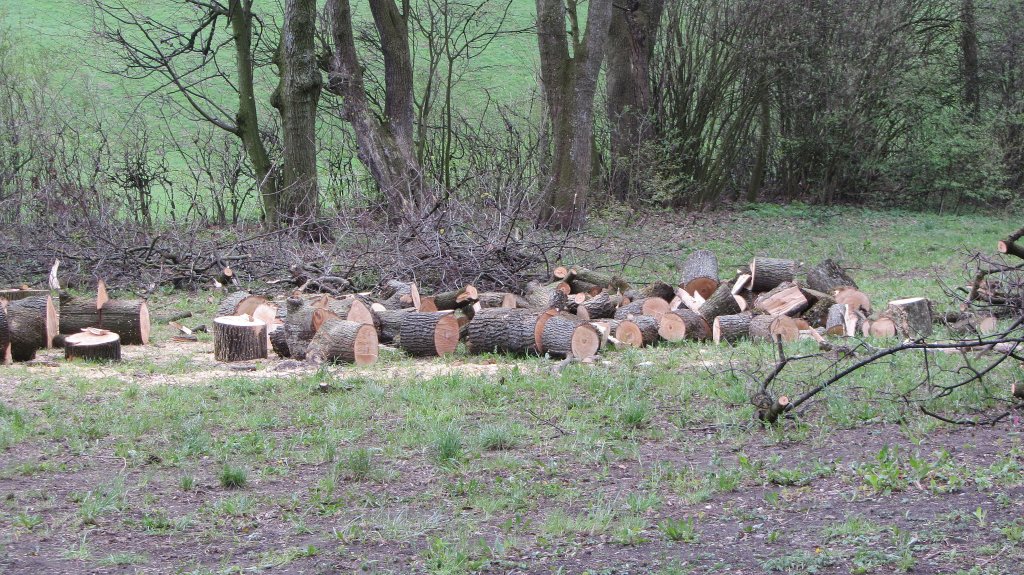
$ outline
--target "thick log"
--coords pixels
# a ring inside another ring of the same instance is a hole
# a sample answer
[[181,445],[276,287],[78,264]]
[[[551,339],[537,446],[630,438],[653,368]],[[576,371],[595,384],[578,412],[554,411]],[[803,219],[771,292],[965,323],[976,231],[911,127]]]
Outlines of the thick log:
[[543,326],[540,351],[552,357],[581,359],[595,355],[600,347],[601,337],[597,330],[587,322],[566,314],[558,314],[547,318]]
[[[1016,256],[1016,257],[1024,259],[1024,247],[1016,242],[1022,237],[1024,237],[1024,226],[1011,234],[1006,238],[997,242],[997,249],[999,253]],[[0,297],[4,297],[1,293]]]
[[[225,316],[248,315],[256,317],[255,313],[260,305],[268,304],[268,300],[264,297],[252,294],[245,291],[239,291],[227,295],[220,303],[217,310],[217,317]],[[266,322],[268,318],[260,317],[258,318]],[[276,306],[273,307],[276,315]]]
[[389,344],[394,342],[400,337],[402,324],[406,317],[415,310],[409,309],[387,310],[375,312],[380,324],[378,335],[379,342],[383,344]]
[[826,334],[840,336],[847,335],[846,328],[847,304],[837,304],[830,305],[825,324]]
[[326,308],[335,314],[338,318],[363,324],[372,326],[377,329],[379,321],[375,313],[371,311],[370,306],[365,299],[358,296],[350,296],[338,299],[331,298],[326,300]]
[[270,340],[273,351],[281,358],[290,358],[291,354],[288,347],[287,330],[282,326],[279,328],[269,332],[268,336]]
[[668,302],[662,298],[658,297],[647,297],[629,303],[617,309],[614,315],[614,319],[628,319],[629,315],[660,317],[671,310]]
[[930,301],[926,298],[917,297],[890,301],[886,310],[882,315],[892,319],[900,336],[915,340],[926,338],[931,335],[933,328],[933,321]]
[[855,309],[863,312],[866,314],[870,314],[872,310],[870,300],[867,295],[857,289],[849,288],[843,288],[836,291],[834,297],[836,303],[847,304],[851,305]]
[[680,341],[686,338],[686,325],[683,319],[676,312],[680,310],[674,310],[659,317],[657,325],[659,338],[671,342]]
[[11,358],[15,361],[28,361],[35,358],[37,350],[52,346],[53,340],[58,331],[58,323],[57,314],[50,295],[41,295],[22,299],[7,303],[7,318]]
[[769,291],[784,282],[792,282],[797,272],[798,262],[792,260],[762,257],[755,257],[750,264],[751,286],[751,291],[756,292]]
[[414,356],[438,356],[452,353],[456,350],[460,337],[460,327],[457,319],[453,313],[447,312],[411,312],[405,315],[400,326],[398,341],[398,347]]
[[316,328],[320,325],[314,326],[314,315],[318,315],[318,319],[323,319],[324,308],[318,297],[316,301],[308,301],[302,297],[294,296],[286,299],[286,316],[284,321],[285,341],[289,356],[295,359],[302,360],[306,359],[306,348],[316,332]]
[[486,308],[478,311],[472,321],[468,324],[467,347],[471,353],[482,353],[493,352],[520,355],[532,355],[538,353],[537,334],[538,323],[541,316],[547,313],[529,309],[513,308]]
[[4,299],[0,299],[0,365],[5,365],[11,363],[10,344],[10,335],[7,317],[7,308],[8,302]]
[[0,299],[4,299],[11,302],[31,297],[49,296],[52,293],[48,290],[24,288],[0,290]]
[[710,250],[696,250],[689,255],[683,266],[680,287],[691,295],[699,293],[705,300],[711,296],[717,288],[719,283],[719,272],[717,256]]
[[[676,309],[662,317],[662,322],[659,326],[659,336],[668,341],[677,341],[681,339],[687,339],[699,341],[706,340],[711,337],[711,328],[706,320],[700,314],[688,309]],[[679,328],[672,319],[666,329],[665,322],[670,316],[676,317],[682,323],[681,336]]]
[[[86,297],[76,297],[65,292],[60,295],[61,307],[59,332],[68,335],[79,333],[87,327],[103,329],[119,334],[121,345],[143,345],[148,344],[151,330],[149,310],[145,300],[108,300],[100,309],[96,309],[96,299]],[[276,309],[268,308],[265,312],[276,314]]]
[[483,292],[479,294],[479,303],[481,308],[516,308],[516,298],[514,294],[506,292]]
[[752,318],[751,314],[747,313],[740,314],[723,315],[715,317],[712,327],[712,340],[717,344],[724,342],[734,343],[739,340],[748,337],[750,325]]
[[732,292],[732,284],[724,281],[704,303],[699,306],[699,312],[709,324],[713,324],[715,318],[722,315],[732,315],[740,313],[743,309],[738,302],[744,299],[741,295],[734,295]]
[[626,319],[622,319],[615,330],[615,336],[623,345],[633,347],[642,347],[652,345],[658,342],[659,338],[658,322],[658,318],[652,316],[640,315],[633,315]]
[[670,303],[675,297],[676,293],[676,289],[663,282],[656,282],[639,289],[630,289],[623,295],[631,300],[638,300],[648,298],[660,298]]
[[588,269],[574,266],[571,270],[573,280],[583,282],[597,286],[607,290],[611,293],[623,293],[629,290],[630,286],[626,281],[619,277]]
[[759,315],[751,318],[748,332],[751,339],[757,341],[773,341],[780,340],[787,343],[796,341],[799,337],[800,329],[794,319],[784,315]]
[[264,321],[245,314],[232,316],[223,316],[215,318],[213,324],[214,346],[214,360],[225,362],[250,361],[257,359],[264,359],[268,357],[268,342],[267,325]]
[[840,265],[831,259],[827,259],[814,266],[809,269],[807,275],[807,286],[816,291],[830,294],[844,288],[859,289],[856,283],[846,272]]
[[585,309],[588,317],[593,320],[596,319],[613,318],[618,307],[622,300],[622,296],[612,296],[606,292],[602,292],[597,295],[583,302],[579,307]]
[[542,285],[536,282],[530,282],[527,287],[525,298],[527,307],[539,310],[555,309],[560,311],[566,309],[568,302],[568,296],[571,290],[570,286],[564,282]]
[[390,279],[387,283],[381,293],[384,299],[380,302],[387,310],[398,310],[411,308],[417,311],[421,306],[421,302],[418,288],[415,283],[408,283]]
[[371,325],[339,319],[330,319],[324,323],[310,342],[306,351],[306,358],[313,363],[332,363],[336,362],[353,363],[357,365],[370,365],[377,361],[379,350],[378,334]]
[[862,323],[861,330],[865,336],[884,338],[895,337],[897,334],[896,324],[889,318],[884,316],[873,320],[866,320]]
[[809,306],[809,302],[806,296],[799,286],[790,282],[784,282],[771,290],[754,297],[754,309],[761,311],[769,315],[797,315]]
[[462,289],[439,293],[433,296],[433,301],[438,311],[453,310],[473,305],[479,300],[479,292],[473,285],[466,285]]
[[98,361],[117,362],[121,360],[121,348],[119,335],[107,330],[89,328],[84,331],[66,336],[64,340],[65,359],[69,360],[80,359],[90,361]]
[[568,282],[571,290],[570,293],[582,293],[594,296],[605,291],[605,288],[599,285],[574,279]]

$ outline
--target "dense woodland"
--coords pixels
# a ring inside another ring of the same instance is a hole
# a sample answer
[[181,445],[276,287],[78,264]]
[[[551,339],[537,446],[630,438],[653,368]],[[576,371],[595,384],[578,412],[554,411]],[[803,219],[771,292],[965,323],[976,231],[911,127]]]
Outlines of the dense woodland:
[[[528,23],[514,20],[515,0],[369,0],[367,6],[340,0],[264,3],[244,0],[85,1],[91,19],[77,24],[89,46],[107,56],[91,65],[101,77],[140,86],[139,99],[114,111],[94,98],[103,89],[84,85],[72,99],[12,27],[0,39],[0,221],[37,230],[129,226],[134,230],[247,223],[314,232],[315,237],[339,237],[331,218],[358,213],[383,226],[409,225],[436,230],[472,212],[486,231],[496,217],[520,229],[579,229],[589,211],[624,206],[706,210],[739,201],[792,201],[949,211],[1019,205],[1024,179],[1024,6],[1015,1],[938,0],[856,1],[634,0],[628,3],[537,0]],[[498,84],[515,70],[536,80],[509,99],[476,88],[472,78],[487,74]],[[527,39],[531,52],[494,60],[509,37]]]

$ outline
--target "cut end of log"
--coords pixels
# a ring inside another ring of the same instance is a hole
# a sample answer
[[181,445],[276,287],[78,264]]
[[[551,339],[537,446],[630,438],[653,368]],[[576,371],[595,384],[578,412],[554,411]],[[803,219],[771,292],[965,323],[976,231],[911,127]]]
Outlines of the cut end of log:
[[101,310],[105,304],[109,301],[109,299],[105,283],[102,279],[98,281],[97,288],[96,309]]
[[471,285],[466,285],[462,291],[456,297],[456,302],[461,303],[470,303],[478,301],[479,297],[479,292],[475,286]]
[[571,348],[572,356],[579,359],[590,357],[596,355],[600,347],[601,341],[601,337],[596,328],[588,324],[580,324],[573,332],[571,340]]
[[630,320],[622,320],[619,324],[615,331],[615,337],[623,345],[638,348],[643,347],[643,335],[639,326],[634,322]]
[[439,311],[439,310],[435,302],[434,296],[422,296],[421,299],[421,303],[419,311],[424,312],[435,312]]
[[682,287],[686,292],[692,296],[698,294],[706,300],[717,289],[719,282],[714,279],[705,277],[699,277],[688,282]]
[[121,353],[120,338],[118,334],[105,330],[89,328],[79,333],[70,335],[64,338],[65,358],[69,360],[78,359],[97,361],[121,361]]
[[871,313],[871,305],[870,300],[867,295],[857,289],[849,288],[844,288],[835,291],[835,299],[836,303],[849,305],[866,313]]
[[684,320],[677,314],[669,313],[662,316],[658,324],[658,333],[661,338],[671,342],[680,341],[686,338],[686,326]]
[[438,319],[434,334],[434,345],[438,355],[443,355],[453,353],[457,348],[460,338],[460,327],[458,319],[453,314],[449,313]]
[[[377,332],[371,325],[363,324],[357,331],[354,347],[355,364],[360,366],[371,365],[377,361],[379,353],[379,346]],[[456,328],[456,339],[458,331]]]
[[873,337],[888,338],[895,337],[897,333],[896,325],[893,320],[887,317],[882,317],[868,324],[867,325],[868,336],[869,335]]

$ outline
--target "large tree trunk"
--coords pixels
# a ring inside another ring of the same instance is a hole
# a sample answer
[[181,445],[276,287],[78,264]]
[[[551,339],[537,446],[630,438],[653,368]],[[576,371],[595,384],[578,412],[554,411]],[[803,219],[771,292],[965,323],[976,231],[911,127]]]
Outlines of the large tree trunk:
[[976,120],[980,113],[980,86],[979,63],[979,50],[974,0],[963,0],[961,6],[961,53],[963,60],[964,103],[971,118]]
[[236,134],[242,142],[257,179],[257,184],[262,200],[266,221],[272,224],[278,220],[278,187],[280,175],[269,155],[260,133],[253,75],[254,65],[252,57],[252,0],[230,0],[228,14],[234,38],[239,103],[236,115]]
[[[586,30],[580,43],[575,41],[571,57],[566,29],[567,8],[562,0],[537,0],[537,22],[542,84],[552,129],[553,155],[549,180],[546,185],[547,202],[541,213],[542,224],[554,229],[579,229],[583,224],[593,165],[593,106],[598,76],[607,40],[612,12],[612,0],[590,0],[588,7]],[[576,28],[575,12],[576,2],[572,0],[570,7],[573,11],[572,28]]]
[[334,51],[330,66],[328,90],[342,98],[341,117],[351,125],[356,136],[357,156],[370,173],[380,189],[391,217],[422,215],[436,199],[432,180],[426,176],[416,158],[413,137],[413,94],[412,61],[409,45],[408,8],[399,9],[392,0],[370,0],[371,12],[380,37],[385,70],[385,123],[381,122],[373,112],[365,91],[362,65],[357,54],[349,0],[327,0]]
[[316,0],[286,0],[278,57],[280,82],[272,102],[280,112],[284,136],[283,169],[278,212],[282,224],[312,226],[317,218],[319,208],[318,179],[316,153],[316,113],[322,85],[321,77],[316,58],[315,34]]
[[636,186],[634,161],[638,158],[639,147],[647,140],[652,131],[646,117],[652,105],[649,77],[651,59],[663,8],[663,0],[639,0],[615,6],[611,19],[608,42],[606,75],[607,113],[610,126],[610,191],[620,201],[625,201]]

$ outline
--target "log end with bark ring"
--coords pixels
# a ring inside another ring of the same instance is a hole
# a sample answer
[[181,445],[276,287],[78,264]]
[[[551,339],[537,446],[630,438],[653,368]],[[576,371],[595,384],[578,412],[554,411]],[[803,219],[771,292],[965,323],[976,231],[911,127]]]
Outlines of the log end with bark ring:
[[65,359],[70,360],[79,359],[91,361],[102,361],[117,362],[121,360],[121,354],[120,335],[109,331],[97,329],[88,329],[77,334],[67,335],[64,340]]
[[718,281],[712,278],[704,277],[700,277],[685,283],[682,287],[688,294],[693,295],[698,294],[705,300],[712,295],[719,285]]
[[253,318],[248,315],[218,317],[214,319],[214,356],[217,361],[228,362],[248,361],[268,358],[268,340],[267,324],[261,320]]

